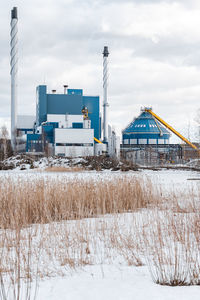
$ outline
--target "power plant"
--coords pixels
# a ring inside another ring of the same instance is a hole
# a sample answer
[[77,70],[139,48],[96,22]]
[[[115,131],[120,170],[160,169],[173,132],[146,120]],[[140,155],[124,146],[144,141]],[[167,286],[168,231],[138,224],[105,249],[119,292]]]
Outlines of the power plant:
[[104,46],[103,55],[103,121],[100,111],[100,101],[99,96],[85,96],[82,89],[69,89],[66,83],[63,87],[63,93],[59,94],[54,90],[47,92],[47,86],[41,85],[36,88],[37,99],[36,102],[36,116],[17,116],[17,63],[18,59],[17,55],[18,51],[17,46],[17,25],[18,19],[16,6],[11,13],[11,141],[14,152],[24,152],[34,154],[41,154],[45,153],[49,155],[68,156],[74,157],[79,156],[90,156],[106,154],[115,157],[119,158],[120,152],[120,141],[108,123],[108,97],[107,93],[108,79],[108,47]]
[[175,134],[192,149],[198,150],[196,145],[193,144],[184,137],[152,111],[152,107],[145,107],[141,109],[141,114],[130,123],[122,132],[122,143],[120,146],[120,139],[108,123],[108,59],[109,53],[107,45],[103,48],[103,117],[100,111],[100,96],[86,96],[82,89],[69,89],[67,84],[63,84],[63,93],[57,93],[55,89],[49,92],[46,85],[39,85],[36,89],[37,98],[36,101],[36,116],[21,116],[17,115],[17,83],[18,61],[18,43],[17,30],[18,16],[17,9],[15,6],[11,12],[11,144],[14,152],[24,152],[28,154],[41,155],[45,154],[49,155],[66,156],[72,157],[102,155],[108,155],[119,159],[120,155],[127,160],[137,163],[156,163],[164,160],[178,162],[182,159],[185,146],[177,144],[169,144],[170,134],[169,130]]

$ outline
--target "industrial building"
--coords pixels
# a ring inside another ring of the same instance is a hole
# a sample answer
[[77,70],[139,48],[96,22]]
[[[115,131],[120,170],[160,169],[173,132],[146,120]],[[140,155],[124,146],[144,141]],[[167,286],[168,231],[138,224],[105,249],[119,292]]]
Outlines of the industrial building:
[[147,112],[143,109],[141,109],[141,114],[136,118],[123,130],[122,135],[123,144],[126,145],[139,145],[141,144],[146,145],[150,145],[169,144],[170,133],[160,124],[158,122],[149,112]]
[[[63,93],[58,94],[55,90],[47,91],[47,85],[39,85],[36,90],[36,112],[35,116],[19,116],[17,112],[17,100],[18,48],[18,14],[17,9],[15,6],[11,12],[11,144],[14,152],[25,152],[30,154],[68,156],[72,157],[101,155],[103,154],[119,158],[120,156],[120,139],[108,123],[108,59],[109,53],[107,45],[103,48],[103,116],[101,116],[100,109],[100,100],[99,96],[85,96],[82,89],[69,89],[67,85],[63,86]],[[152,111],[152,108],[145,107],[141,110],[141,114],[136,118],[123,130],[122,135],[121,153],[123,157],[136,163],[154,164],[162,161],[179,162],[182,158],[183,151],[181,145],[177,144],[169,144],[170,134],[169,130],[175,134],[191,148],[197,150],[195,153],[199,152],[198,148],[184,137]]]
[[[21,125],[18,129],[20,136],[26,135],[26,152],[43,152],[48,151],[52,154],[63,156],[81,156],[94,155],[94,137],[98,140],[101,138],[101,120],[99,108],[99,96],[83,96],[83,90],[77,89],[68,89],[64,88],[63,94],[57,94],[55,90],[48,94],[46,85],[37,86],[36,118],[34,124],[28,128]],[[23,117],[19,118],[19,123],[23,123]]]
[[11,12],[11,141],[13,152],[21,152],[52,155],[77,157],[78,156],[89,156],[106,154],[115,157],[119,157],[120,153],[120,141],[108,123],[108,99],[107,95],[108,79],[108,59],[109,53],[107,45],[104,48],[103,53],[103,120],[100,113],[100,100],[99,96],[85,96],[82,89],[69,89],[65,84],[63,93],[59,94],[54,90],[47,92],[47,86],[41,85],[37,87],[36,116],[19,116],[17,112],[17,102],[18,46],[18,14],[16,6]]
[[146,108],[141,108],[141,112],[139,116],[132,121],[122,132],[122,144],[121,148],[124,159],[131,161],[134,163],[147,164],[145,165],[159,163],[163,160],[176,160],[182,156],[180,150],[176,147],[169,144],[170,132],[147,111],[146,112]]
[[197,146],[192,143],[184,137],[171,126],[153,112],[151,107],[145,107],[141,108],[141,112],[139,116],[132,121],[122,132],[122,139],[121,152],[123,158],[130,161],[134,163],[138,163],[148,165],[152,165],[164,163],[168,162],[171,163],[181,163],[184,156],[185,150],[184,152],[185,145],[175,144],[171,144],[169,140],[170,138],[170,134],[169,130],[179,137],[183,141],[187,144],[189,148],[193,150],[191,155],[194,157],[199,155],[199,151]]
[[[22,141],[26,141],[25,151],[28,153],[42,153],[46,152],[50,155],[67,156],[87,156],[100,155],[104,153],[119,155],[119,149],[117,154],[116,143],[117,138],[108,125],[108,140],[106,144],[101,143],[102,121],[100,110],[100,101],[99,96],[85,96],[82,89],[69,89],[65,86],[62,94],[58,94],[55,89],[50,93],[47,92],[47,86],[43,85],[37,86],[36,114],[36,118],[25,116],[19,116],[17,125],[18,139]],[[119,141],[118,143],[118,149],[120,148]],[[115,148],[113,150],[113,142]]]

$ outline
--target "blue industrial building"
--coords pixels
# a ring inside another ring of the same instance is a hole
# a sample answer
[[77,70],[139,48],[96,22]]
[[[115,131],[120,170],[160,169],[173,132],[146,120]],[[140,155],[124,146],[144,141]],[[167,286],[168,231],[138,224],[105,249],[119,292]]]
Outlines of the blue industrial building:
[[80,115],[84,106],[88,107],[89,117],[91,121],[91,126],[94,130],[94,135],[98,140],[101,136],[100,124],[101,122],[100,117],[99,100],[99,96],[83,96],[83,89],[68,89],[66,94],[47,93],[47,89],[46,85],[41,85],[37,87],[37,92],[36,115],[36,125],[39,126],[43,123],[47,121],[47,114],[53,114],[57,115],[61,114]]
[[169,140],[170,134],[165,127],[162,126],[150,113],[145,111],[141,111],[141,114],[136,118],[123,130],[122,135],[123,144],[126,145],[150,145],[169,144]]
[[[36,88],[37,93],[36,112],[36,120],[31,133],[28,133],[27,130],[32,130],[25,128],[27,132],[23,131],[26,135],[26,152],[44,152],[45,145],[50,145],[55,151],[55,146],[64,147],[79,147],[80,151],[80,146],[87,147],[87,150],[92,154],[94,153],[94,149],[90,152],[88,146],[94,146],[94,137],[98,140],[101,138],[101,122],[99,102],[99,96],[85,96],[82,89],[65,89],[63,94],[58,94],[54,89],[51,93],[47,93],[47,85],[41,85]],[[81,142],[82,143],[77,142],[80,140],[77,136],[75,140],[66,141],[66,136],[76,136],[78,132],[80,137],[84,132],[85,136],[85,143]],[[64,140],[61,142],[59,137],[59,143],[56,142],[55,133],[57,129],[65,129],[67,130],[61,132]],[[93,138],[87,141],[88,133],[91,137],[91,129],[93,133]],[[62,155],[66,155],[66,151],[58,154]],[[76,131],[66,131],[69,129],[76,129]]]

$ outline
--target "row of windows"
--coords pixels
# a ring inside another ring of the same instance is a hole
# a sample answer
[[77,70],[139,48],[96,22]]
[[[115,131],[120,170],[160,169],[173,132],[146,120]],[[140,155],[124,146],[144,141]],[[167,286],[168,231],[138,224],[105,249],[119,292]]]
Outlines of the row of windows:
[[40,140],[29,140],[28,142],[32,144],[41,144],[43,142]]
[[145,124],[141,124],[139,125],[135,125],[135,127],[146,127],[146,125]]
[[76,146],[87,147],[93,147],[93,143],[56,143],[56,146],[75,146],[78,147]]
[[[144,127],[145,129],[146,125],[144,124],[138,124],[140,125],[135,125],[135,128],[141,127],[140,128]],[[154,124],[149,124],[149,127],[153,127],[155,128],[158,127]]]
[[123,144],[133,144],[131,145],[136,144],[168,144],[169,142],[169,140],[167,139],[157,139],[159,140],[155,139],[124,139],[123,142]]

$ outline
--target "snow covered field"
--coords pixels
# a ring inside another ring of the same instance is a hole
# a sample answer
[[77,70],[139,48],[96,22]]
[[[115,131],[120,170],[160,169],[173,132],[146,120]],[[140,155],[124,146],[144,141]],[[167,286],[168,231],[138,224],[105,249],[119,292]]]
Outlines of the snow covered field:
[[158,300],[199,300],[200,294],[200,287],[196,286],[184,287],[171,287],[161,286],[153,283],[146,267],[112,266],[114,265],[102,265],[98,266],[88,266],[78,272],[68,275],[63,278],[54,278],[40,283],[40,287],[38,295],[38,299],[58,300],[104,300],[102,299],[111,300]]
[[[129,300],[145,300],[149,299],[168,300],[182,299],[187,300],[200,298],[200,289],[199,285],[187,286],[178,286],[172,287],[159,285],[154,282],[151,272],[154,267],[149,266],[150,262],[157,263],[157,257],[152,258],[154,252],[159,249],[155,248],[155,237],[161,228],[160,245],[164,250],[162,258],[166,263],[170,262],[171,267],[167,267],[168,273],[174,276],[180,276],[174,269],[175,263],[171,255],[179,259],[178,270],[188,270],[186,277],[186,282],[197,267],[197,282],[200,282],[200,244],[198,238],[200,232],[194,233],[194,226],[200,227],[195,222],[200,220],[199,213],[194,213],[191,209],[184,213],[169,207],[169,211],[159,211],[159,209],[143,209],[132,213],[113,215],[107,215],[95,218],[73,221],[64,221],[47,225],[33,225],[38,229],[31,233],[33,260],[31,269],[35,269],[38,263],[41,275],[38,279],[37,295],[36,299],[43,300],[83,300],[98,299]],[[179,201],[187,201],[188,195],[192,194],[196,202],[199,198],[200,173],[192,171],[181,171],[171,170],[126,172],[128,173],[106,171],[100,172],[84,172],[48,173],[44,171],[29,170],[21,171],[0,171],[0,180],[20,181],[24,182],[42,178],[46,181],[50,179],[60,182],[64,178],[71,182],[75,180],[89,182],[93,180],[98,183],[105,181],[110,181],[120,178],[138,178],[148,183],[149,179],[167,198],[171,195],[179,196]],[[173,228],[179,229],[180,225],[185,229],[179,231],[178,243],[185,246],[176,248],[177,237],[169,235]],[[30,291],[33,299],[35,290],[34,284]],[[190,257],[190,253],[193,261],[185,260]],[[190,251],[188,251],[187,245],[191,245]],[[25,241],[24,250],[28,247]],[[187,240],[180,235],[187,236]],[[12,295],[9,299],[16,299]],[[190,267],[184,264],[188,262]],[[187,228],[188,223],[192,226]],[[24,299],[27,299],[24,292]],[[170,245],[171,249],[166,248]],[[157,269],[159,274],[159,265]]]
[[[45,172],[45,170],[36,170],[38,169],[20,171],[22,170],[17,170],[4,171],[0,171],[0,177],[14,178],[19,177],[23,178],[23,179],[31,177],[38,177],[36,178],[42,177],[46,178],[57,177],[66,177],[70,180],[77,179],[89,180],[90,179],[100,180],[99,179],[111,180],[115,178],[127,176],[128,177],[135,177],[139,178],[148,177],[157,184],[161,184],[163,186],[184,188],[182,187],[186,184],[191,186],[199,183],[197,182],[194,183],[197,179],[200,181],[200,172],[197,171],[167,170],[154,171],[150,170],[134,171],[124,172],[118,171],[114,172],[109,170],[100,172],[93,171],[73,172]],[[196,180],[191,180],[195,178]]]

